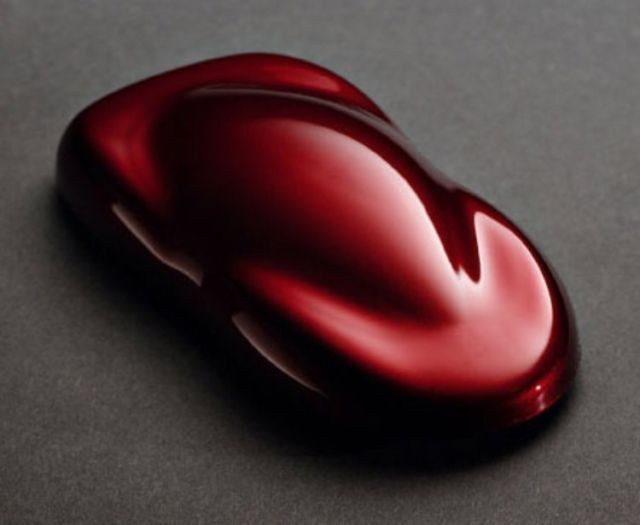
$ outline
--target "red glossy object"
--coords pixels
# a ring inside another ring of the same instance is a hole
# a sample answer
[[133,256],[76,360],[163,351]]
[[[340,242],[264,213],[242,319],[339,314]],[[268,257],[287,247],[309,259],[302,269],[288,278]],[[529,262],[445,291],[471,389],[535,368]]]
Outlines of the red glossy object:
[[338,409],[426,417],[431,411],[501,425],[526,420],[546,410],[569,387],[577,362],[575,334],[569,306],[548,267],[524,235],[494,208],[437,173],[411,146],[381,110],[355,87],[329,71],[298,59],[251,53],[204,62],[145,80],[98,101],[75,118],[64,136],[59,153],[58,178],[60,192],[79,217],[123,256],[147,269],[212,322],[234,337],[233,350],[267,366],[304,393]]

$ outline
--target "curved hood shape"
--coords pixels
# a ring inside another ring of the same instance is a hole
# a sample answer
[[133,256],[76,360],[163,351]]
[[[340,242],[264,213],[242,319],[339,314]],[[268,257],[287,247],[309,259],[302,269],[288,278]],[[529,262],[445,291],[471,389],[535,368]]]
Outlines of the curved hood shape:
[[499,425],[527,420],[551,406],[569,386],[578,360],[571,312],[556,279],[534,247],[512,223],[487,203],[445,178],[415,151],[386,115],[358,89],[336,75],[307,62],[275,55],[249,54],[208,61],[154,77],[112,94],[86,109],[71,123],[60,148],[58,178],[61,194],[80,218],[122,255],[140,264],[218,327],[232,335],[237,347],[296,389],[331,406],[420,415],[434,409],[453,416],[461,414]]

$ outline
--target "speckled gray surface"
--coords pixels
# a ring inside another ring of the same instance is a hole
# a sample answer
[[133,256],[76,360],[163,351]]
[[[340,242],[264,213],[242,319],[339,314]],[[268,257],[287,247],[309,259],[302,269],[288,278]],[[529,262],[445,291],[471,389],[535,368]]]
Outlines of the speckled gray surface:
[[[640,3],[634,1],[509,1],[333,2],[77,1],[0,0],[0,517],[1,523],[637,523],[640,507],[640,207]],[[465,450],[471,460],[422,461],[409,468],[388,450],[383,465],[307,446],[252,411],[183,329],[169,322],[109,269],[61,220],[52,193],[53,158],[61,132],[72,115],[97,97],[144,76],[209,57],[250,50],[276,51],[310,59],[341,73],[371,95],[439,168],[490,200],[523,227],[553,263],[572,297],[583,346],[579,387],[552,422],[530,440],[504,451]]]

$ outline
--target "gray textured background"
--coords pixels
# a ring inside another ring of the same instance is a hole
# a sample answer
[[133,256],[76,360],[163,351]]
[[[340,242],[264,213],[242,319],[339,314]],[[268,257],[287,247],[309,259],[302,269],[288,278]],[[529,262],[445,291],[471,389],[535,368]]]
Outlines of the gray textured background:
[[[263,523],[636,523],[640,512],[640,279],[640,2],[627,1],[458,1],[327,3],[321,2],[92,1],[0,1],[0,521],[8,523],[142,522]],[[362,460],[310,446],[256,414],[187,336],[107,268],[61,221],[52,192],[53,159],[60,135],[71,116],[99,96],[147,75],[205,58],[249,50],[277,51],[313,60],[347,77],[372,96],[439,168],[487,198],[519,223],[554,264],[568,289],[576,311],[583,351],[579,386],[555,419],[532,439],[486,452],[474,443],[456,451],[408,465],[392,449]]]

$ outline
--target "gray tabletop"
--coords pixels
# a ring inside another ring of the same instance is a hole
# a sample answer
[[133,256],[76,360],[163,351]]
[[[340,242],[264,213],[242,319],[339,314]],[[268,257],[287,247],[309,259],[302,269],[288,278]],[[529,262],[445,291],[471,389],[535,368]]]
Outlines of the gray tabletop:
[[[335,2],[77,1],[0,0],[0,521],[8,523],[117,523],[637,523],[640,506],[640,207],[640,4],[636,1],[511,1]],[[572,396],[543,427],[525,431],[531,435],[460,443],[412,442],[409,455],[392,444],[365,450],[337,450],[277,414],[257,407],[181,323],[176,323],[68,227],[53,196],[52,180],[56,145],[69,118],[97,97],[145,76],[205,58],[251,50],[280,52],[315,61],[349,78],[377,101],[436,166],[488,199],[518,223],[549,258],[564,281],[575,308],[582,346],[581,374]]]

